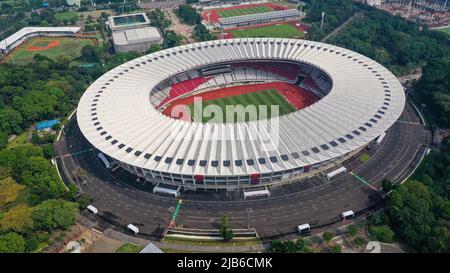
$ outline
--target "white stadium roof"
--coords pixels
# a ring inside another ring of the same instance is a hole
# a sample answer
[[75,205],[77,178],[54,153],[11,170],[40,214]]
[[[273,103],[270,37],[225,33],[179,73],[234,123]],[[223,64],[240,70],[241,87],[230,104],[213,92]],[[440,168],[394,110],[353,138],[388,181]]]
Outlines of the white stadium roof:
[[[394,75],[380,64],[362,55],[340,47],[306,40],[265,38],[248,38],[210,41],[186,45],[161,51],[141,57],[117,67],[103,75],[88,88],[80,100],[77,112],[78,125],[89,142],[102,152],[126,164],[151,170],[178,174],[222,176],[275,172],[318,163],[342,156],[365,145],[387,130],[400,116],[404,108],[405,98],[403,88]],[[270,127],[269,120],[260,120],[247,123],[205,124],[174,119],[162,114],[151,105],[150,92],[161,81],[184,71],[215,63],[253,59],[284,60],[301,62],[315,66],[326,72],[332,81],[332,89],[327,95],[312,105],[279,118],[279,145],[273,150],[265,151],[261,140],[267,139],[268,131],[259,132],[256,139],[239,140],[238,135],[254,132],[255,126]],[[289,160],[267,161],[266,164],[245,165],[247,159],[267,158],[289,154]],[[232,162],[228,167],[221,163],[217,166],[211,166],[212,161],[224,162],[228,160]],[[195,132],[197,139],[187,137],[188,132]],[[215,139],[215,136],[227,136],[228,140]],[[179,138],[169,137],[173,129]],[[206,166],[200,166],[199,160],[207,160]],[[192,159],[197,160],[193,166],[186,163]],[[235,164],[236,160],[242,160],[243,164]],[[177,164],[178,159],[183,159],[183,163]]]
[[20,30],[16,32],[0,42],[0,49],[5,50],[6,50],[9,45],[14,43],[15,42],[28,35],[33,34],[39,32],[44,32],[48,33],[55,32],[68,32],[75,33],[77,32],[82,28],[78,27],[25,27]]

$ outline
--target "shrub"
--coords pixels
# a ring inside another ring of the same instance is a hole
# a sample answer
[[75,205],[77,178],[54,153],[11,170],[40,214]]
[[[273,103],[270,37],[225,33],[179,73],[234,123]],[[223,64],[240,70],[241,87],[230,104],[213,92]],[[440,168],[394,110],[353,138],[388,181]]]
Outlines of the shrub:
[[333,233],[326,231],[328,232],[324,232],[322,236],[325,241],[327,242],[331,241],[332,238],[333,240],[334,235]]
[[347,237],[352,237],[356,235],[358,230],[357,229],[355,225],[351,225],[347,227],[346,232],[347,233],[345,233]]
[[377,240],[381,242],[390,243],[393,241],[395,233],[390,229],[390,227],[386,225],[381,225],[383,226],[369,226],[368,230],[371,236],[372,236]]

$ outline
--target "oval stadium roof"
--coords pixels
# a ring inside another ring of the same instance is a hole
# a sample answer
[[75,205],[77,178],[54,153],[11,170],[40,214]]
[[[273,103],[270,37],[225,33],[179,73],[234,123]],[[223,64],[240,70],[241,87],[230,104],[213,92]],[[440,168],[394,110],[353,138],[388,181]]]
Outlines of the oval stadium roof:
[[[161,51],[138,58],[113,69],[102,76],[87,89],[79,103],[77,113],[78,124],[83,134],[93,146],[115,159],[130,165],[168,173],[222,176],[275,172],[313,164],[340,157],[365,145],[387,130],[400,116],[404,108],[405,98],[403,88],[394,75],[380,64],[364,56],[349,50],[331,45],[305,40],[265,38],[247,38],[210,41],[186,45]],[[150,92],[161,81],[182,72],[214,63],[253,59],[288,60],[311,64],[326,72],[332,81],[332,88],[329,94],[310,106],[273,120],[260,120],[247,123],[198,123],[174,119],[162,114],[151,105]],[[248,159],[275,158],[280,160],[268,160],[263,164],[241,164]],[[217,164],[211,162],[225,162]]]

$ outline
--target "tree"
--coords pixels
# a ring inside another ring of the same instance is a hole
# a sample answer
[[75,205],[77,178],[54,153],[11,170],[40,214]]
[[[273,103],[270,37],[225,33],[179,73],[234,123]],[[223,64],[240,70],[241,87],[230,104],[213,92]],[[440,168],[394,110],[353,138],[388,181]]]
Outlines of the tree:
[[42,148],[45,158],[50,159],[52,158],[54,153],[54,149],[53,144],[47,144],[43,146],[42,147]]
[[8,143],[8,136],[7,132],[1,131],[0,132],[0,150],[6,147]]
[[48,199],[59,198],[64,194],[65,190],[54,168],[49,161],[42,157],[32,157],[25,161],[24,165],[26,169],[21,173],[19,177],[19,181],[28,187],[30,194],[30,202],[34,203],[38,203],[44,200]]
[[93,62],[98,62],[100,61],[102,52],[100,48],[96,46],[90,45],[85,45],[81,50],[81,54],[86,61]]
[[11,232],[4,235],[0,235],[0,253],[21,253],[25,251],[25,242],[24,238],[20,235],[16,233],[12,232]]
[[201,16],[197,13],[196,9],[195,9],[188,5],[183,4],[178,7],[178,11],[177,13],[180,18],[181,18],[182,22],[187,24],[190,25],[195,25],[201,23]]
[[371,236],[373,236],[377,240],[381,242],[390,243],[393,241],[394,236],[394,232],[386,225],[381,225],[383,226],[369,226],[368,230]]
[[229,229],[229,217],[228,215],[224,215],[222,218],[221,222],[220,231],[221,236],[223,237],[225,241],[231,241],[233,238],[233,233],[231,229]]
[[322,236],[326,243],[327,242],[328,242],[332,240],[334,236],[334,234],[330,232],[326,231],[327,232],[324,232]]
[[390,191],[394,188],[393,184],[390,180],[384,179],[383,178],[382,184],[382,188],[384,191],[384,192],[388,193]]
[[51,199],[44,201],[38,205],[33,208],[32,217],[36,227],[42,230],[51,231],[58,228],[66,230],[76,222],[76,218],[78,213],[78,208],[76,203],[60,200]]
[[19,195],[19,194],[25,187],[25,186],[15,183],[15,182],[12,178],[8,177],[1,180],[0,181],[0,209],[2,209],[6,204],[11,203],[15,201]]
[[158,44],[152,44],[148,50],[145,52],[148,54],[156,52],[161,50],[162,48],[162,46]]
[[211,40],[215,38],[204,25],[200,23],[195,26],[194,29],[193,33],[195,38],[199,41],[206,41]]
[[33,226],[33,222],[31,217],[32,209],[26,205],[22,204],[12,208],[6,212],[0,220],[0,226],[3,231],[13,231],[19,233],[25,233],[31,230]]
[[17,111],[13,109],[9,108],[5,108],[7,109],[0,110],[0,131],[5,132],[8,134],[12,133],[17,134],[21,133],[22,132],[23,120],[21,114]]
[[175,33],[174,31],[168,30],[167,32],[166,30],[165,41],[165,48],[169,48],[174,47],[180,45],[183,37]]

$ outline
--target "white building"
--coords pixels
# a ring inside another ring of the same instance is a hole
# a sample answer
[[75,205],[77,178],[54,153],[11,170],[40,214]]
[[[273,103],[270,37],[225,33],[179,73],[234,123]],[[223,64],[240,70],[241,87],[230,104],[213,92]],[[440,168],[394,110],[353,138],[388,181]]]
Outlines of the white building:
[[152,44],[160,44],[164,41],[156,27],[150,26],[150,22],[145,13],[139,13],[135,14],[131,14],[115,16],[110,16],[107,24],[112,31],[113,44],[116,52],[125,52],[129,51],[146,52]]

